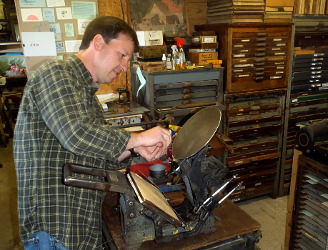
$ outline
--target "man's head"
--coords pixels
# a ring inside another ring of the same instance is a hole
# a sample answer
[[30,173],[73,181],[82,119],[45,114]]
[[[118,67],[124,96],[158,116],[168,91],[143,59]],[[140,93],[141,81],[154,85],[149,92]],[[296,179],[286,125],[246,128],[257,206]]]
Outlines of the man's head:
[[80,50],[84,50],[88,48],[90,44],[94,37],[98,34],[102,35],[103,39],[107,44],[113,39],[117,38],[120,34],[124,34],[130,37],[134,44],[135,48],[134,50],[137,51],[139,45],[136,33],[128,24],[119,18],[111,16],[102,16],[96,18],[89,23],[86,29],[80,46]]
[[128,69],[128,63],[134,51],[138,50],[138,40],[135,32],[129,25],[119,18],[108,16],[102,16],[104,17],[99,17],[90,22],[86,29],[80,48],[80,51],[77,56],[82,60],[87,68],[90,72],[94,80],[101,83],[109,83],[114,79],[122,72],[126,72]]

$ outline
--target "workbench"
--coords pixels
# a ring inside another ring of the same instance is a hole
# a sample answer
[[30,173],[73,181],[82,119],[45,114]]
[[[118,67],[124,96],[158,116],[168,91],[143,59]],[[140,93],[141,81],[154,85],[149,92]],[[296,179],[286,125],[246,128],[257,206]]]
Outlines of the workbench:
[[[144,242],[140,249],[160,249],[164,250],[179,249],[237,249],[255,249],[255,243],[261,238],[260,228],[260,224],[251,217],[238,206],[228,199],[223,202],[221,207],[215,209],[214,214],[217,219],[215,225],[217,229],[216,232],[208,234],[200,234],[196,236],[190,237],[167,243],[158,244],[154,241]],[[120,224],[121,222],[119,212],[112,209],[116,199],[118,198],[118,194],[112,193],[108,193],[103,204],[103,213],[104,223],[108,230],[115,246],[119,249],[125,249],[126,246],[123,238]]]

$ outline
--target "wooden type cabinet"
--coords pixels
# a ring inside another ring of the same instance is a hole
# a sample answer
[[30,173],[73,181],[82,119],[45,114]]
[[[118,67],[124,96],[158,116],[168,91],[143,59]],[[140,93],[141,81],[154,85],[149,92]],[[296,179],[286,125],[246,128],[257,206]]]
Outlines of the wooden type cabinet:
[[224,99],[226,106],[226,112],[224,132],[234,142],[230,145],[234,149],[234,153],[227,153],[225,159],[225,163],[230,170],[229,175],[238,175],[235,182],[243,181],[242,187],[232,194],[231,198],[236,201],[243,200],[266,194],[277,195],[279,180],[279,173],[283,122],[284,106],[286,91],[282,90],[280,91],[270,91],[253,93],[233,94],[225,94]]
[[236,92],[257,91],[281,88],[286,88],[288,81],[288,64],[290,53],[291,30],[292,30],[291,24],[278,24],[266,23],[242,24],[233,23],[231,24],[218,24],[198,25],[194,26],[196,31],[215,31],[218,37],[220,50],[219,58],[223,60],[223,64],[226,69],[225,76],[225,91],[231,93]]
[[325,164],[316,160],[311,157],[300,155],[298,159],[298,164],[297,168],[293,169],[293,180],[295,192],[289,197],[289,202],[291,205],[287,220],[286,229],[285,249],[312,249],[321,250],[327,249],[328,229],[328,199],[327,195],[328,191],[328,166]]
[[[312,21],[312,29],[308,29],[312,19],[309,20],[298,17],[296,23],[294,40],[295,46],[292,64],[292,71],[291,80],[288,97],[284,143],[282,154],[282,166],[279,195],[283,195],[288,194],[291,180],[291,168],[293,161],[293,151],[295,144],[295,137],[300,124],[323,119],[328,118],[328,42],[326,38],[328,35],[328,19],[317,27],[318,21]],[[304,27],[299,27],[298,24],[303,25],[307,25]]]
[[136,69],[132,68],[132,90],[133,100],[150,110],[150,114],[156,119],[162,119],[169,114],[173,117],[177,117],[180,118],[194,112],[195,108],[205,106],[217,104],[223,98],[222,93],[222,88],[223,68],[211,69],[197,69],[189,70],[167,71],[154,72],[150,73],[143,71],[142,74],[146,81],[146,85],[142,85]]

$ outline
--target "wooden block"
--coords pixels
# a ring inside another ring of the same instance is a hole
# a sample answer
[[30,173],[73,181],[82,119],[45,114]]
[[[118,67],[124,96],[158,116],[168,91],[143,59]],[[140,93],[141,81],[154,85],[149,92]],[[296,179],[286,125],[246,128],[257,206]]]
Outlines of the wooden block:
[[207,60],[206,62],[207,64],[212,63],[214,65],[218,65],[222,64],[222,60]]
[[285,6],[285,7],[288,6],[294,6],[294,0],[266,0],[266,6],[282,6],[280,7]]

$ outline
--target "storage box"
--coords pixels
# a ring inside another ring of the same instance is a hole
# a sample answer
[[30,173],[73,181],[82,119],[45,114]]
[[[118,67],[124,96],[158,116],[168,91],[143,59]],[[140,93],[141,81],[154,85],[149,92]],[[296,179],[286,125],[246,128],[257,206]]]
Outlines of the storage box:
[[163,45],[163,32],[160,30],[156,30],[158,31],[136,31],[140,47],[141,46],[150,46],[159,45]]
[[188,53],[188,60],[197,65],[205,65],[207,60],[218,60],[218,52],[211,52],[197,53],[192,52]]
[[194,36],[196,37],[192,37],[192,43],[198,44],[199,43],[216,43],[217,41],[217,36]]
[[192,44],[192,46],[190,47],[197,49],[218,49],[219,45],[217,42],[215,43],[204,43]]
[[150,73],[152,72],[163,71],[164,69],[162,61],[158,62],[139,62],[140,67],[142,71],[146,71]]
[[148,58],[160,57],[161,58],[163,54],[166,54],[166,51],[167,49],[165,45],[161,45],[157,46],[140,46],[139,49],[139,57]]

